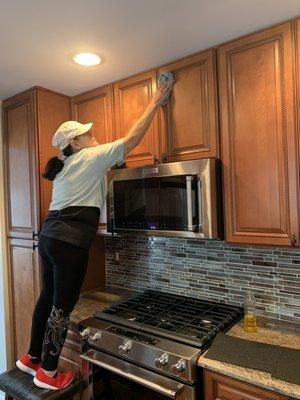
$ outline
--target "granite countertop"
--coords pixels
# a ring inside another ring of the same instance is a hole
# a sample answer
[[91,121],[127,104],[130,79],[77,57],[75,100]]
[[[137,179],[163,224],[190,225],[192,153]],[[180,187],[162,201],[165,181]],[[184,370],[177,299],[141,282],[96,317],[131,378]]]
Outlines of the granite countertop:
[[[273,378],[269,373],[251,369],[248,369],[243,367],[205,358],[205,353],[198,359],[198,365],[205,368],[242,381],[294,398],[300,399],[300,386]],[[281,346],[296,349],[300,349],[300,334],[295,328],[286,325],[281,322],[269,322],[262,319],[258,319],[258,333],[244,333],[243,328],[242,321],[232,327],[227,333],[228,335],[239,338],[263,343]]]
[[[213,360],[206,359],[203,354],[198,361],[198,365],[230,377],[288,396],[298,399],[300,399],[300,386],[272,378],[270,374],[256,370],[249,369]],[[247,334],[243,332],[242,321],[231,328],[226,334],[248,340],[292,348],[296,349],[300,349],[300,334],[295,327],[290,327],[282,322],[268,321],[261,318],[258,321],[258,332],[254,334]],[[132,296],[137,292],[123,289],[110,289],[100,288],[95,290],[82,294],[71,315],[71,322],[76,324],[81,320],[91,317],[96,311],[100,311],[108,306],[122,301]]]
[[79,299],[72,313],[70,318],[73,323],[77,323],[82,320],[93,316],[96,311],[101,311],[108,306],[122,301],[129,297],[133,296],[137,292],[123,289],[110,289],[100,288],[95,290],[88,292],[82,294]]

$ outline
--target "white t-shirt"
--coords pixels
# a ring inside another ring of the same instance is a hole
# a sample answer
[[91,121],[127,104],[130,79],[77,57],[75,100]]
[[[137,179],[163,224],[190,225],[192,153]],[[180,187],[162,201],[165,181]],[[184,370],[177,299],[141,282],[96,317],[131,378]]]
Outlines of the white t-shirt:
[[106,195],[107,190],[106,183],[106,173],[108,169],[117,164],[122,164],[124,161],[124,143],[123,139],[119,139],[113,142],[99,145],[93,147],[85,148],[67,158],[64,162],[64,166],[61,172],[55,178],[53,182],[52,199],[49,210],[59,210],[71,206],[89,206],[102,208]]

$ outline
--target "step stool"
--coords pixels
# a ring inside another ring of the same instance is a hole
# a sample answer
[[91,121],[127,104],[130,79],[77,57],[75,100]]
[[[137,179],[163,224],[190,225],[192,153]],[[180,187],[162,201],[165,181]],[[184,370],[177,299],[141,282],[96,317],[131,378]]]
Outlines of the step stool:
[[74,396],[80,392],[80,382],[74,378],[72,382],[65,389],[57,390],[53,390],[38,388],[33,382],[33,377],[17,368],[13,368],[1,374],[0,375],[0,391],[6,392],[6,400],[72,400]]

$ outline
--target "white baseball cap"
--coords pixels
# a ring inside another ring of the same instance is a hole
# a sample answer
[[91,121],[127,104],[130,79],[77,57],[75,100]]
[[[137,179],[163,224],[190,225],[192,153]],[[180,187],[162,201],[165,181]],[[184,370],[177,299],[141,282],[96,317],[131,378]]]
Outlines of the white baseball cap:
[[52,146],[60,149],[61,150],[65,149],[70,143],[70,141],[76,137],[89,131],[92,127],[93,123],[82,124],[76,121],[67,121],[62,124],[59,127],[53,136],[52,142]]

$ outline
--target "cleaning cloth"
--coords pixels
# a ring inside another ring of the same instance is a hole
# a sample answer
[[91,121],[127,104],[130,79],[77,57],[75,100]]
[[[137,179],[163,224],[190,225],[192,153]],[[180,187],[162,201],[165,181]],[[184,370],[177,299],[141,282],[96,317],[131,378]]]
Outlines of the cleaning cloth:
[[[174,78],[172,73],[168,71],[162,71],[159,76],[158,82],[159,86],[163,81],[163,83],[174,82]],[[164,101],[161,105],[163,106],[168,102],[170,95],[169,93],[169,95]]]

